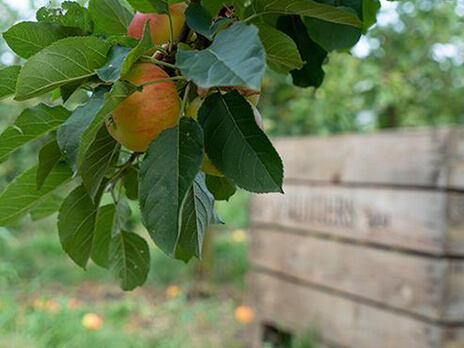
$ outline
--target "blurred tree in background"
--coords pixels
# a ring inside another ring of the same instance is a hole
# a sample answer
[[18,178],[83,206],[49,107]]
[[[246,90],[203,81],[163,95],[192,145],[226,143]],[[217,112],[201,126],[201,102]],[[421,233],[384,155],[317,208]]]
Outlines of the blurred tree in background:
[[368,36],[355,47],[352,54],[333,54],[329,57],[332,61],[326,68],[326,79],[319,90],[295,89],[286,77],[271,73],[266,76],[263,98],[259,104],[266,121],[267,130],[276,135],[297,135],[312,134],[325,135],[343,132],[369,131],[381,128],[431,125],[462,124],[464,114],[464,36],[464,1],[446,1],[419,0],[399,2],[384,2],[377,26],[372,29]]

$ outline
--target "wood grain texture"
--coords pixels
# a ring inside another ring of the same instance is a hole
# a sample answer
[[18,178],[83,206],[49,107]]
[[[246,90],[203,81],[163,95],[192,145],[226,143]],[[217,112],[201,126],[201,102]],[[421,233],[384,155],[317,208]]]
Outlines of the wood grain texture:
[[[322,336],[345,347],[356,348],[460,348],[464,346],[464,333],[462,328],[446,328],[361,303],[356,302],[271,276],[263,273],[253,273],[252,282],[252,304],[259,314],[258,318],[264,323],[271,323],[278,327],[292,328],[294,332],[303,332],[311,328],[315,329]],[[258,348],[260,344],[256,343],[254,348]]]
[[439,321],[456,322],[464,322],[464,261],[439,259],[395,252],[374,248],[344,243],[296,234],[284,233],[267,229],[256,228],[251,231],[252,246],[250,256],[252,265],[298,279],[303,281],[364,299]]
[[464,256],[464,194],[430,190],[415,190],[361,187],[346,187],[327,185],[299,185],[287,182],[284,186],[285,194],[255,195],[253,198],[251,219],[253,224],[270,224],[284,228],[294,228],[311,233],[316,232],[336,237],[346,238],[363,243],[372,243],[391,248],[397,248],[438,255],[447,255]]
[[439,188],[449,188],[464,189],[464,129],[458,128],[439,128],[437,129],[421,129],[379,132],[361,135],[349,135],[333,136],[329,138],[314,137],[294,138],[279,138],[274,140],[274,144],[284,160],[285,174],[287,179],[295,179],[326,182],[416,186]]

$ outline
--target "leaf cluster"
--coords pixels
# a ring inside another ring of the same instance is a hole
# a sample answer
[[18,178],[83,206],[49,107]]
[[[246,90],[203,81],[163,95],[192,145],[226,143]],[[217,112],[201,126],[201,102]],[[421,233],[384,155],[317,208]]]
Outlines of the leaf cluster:
[[[0,225],[8,225],[29,214],[36,220],[57,212],[59,237],[64,250],[76,264],[85,269],[90,261],[112,270],[120,279],[122,289],[130,290],[145,283],[149,269],[149,248],[145,238],[131,231],[127,222],[130,217],[129,199],[138,201],[144,225],[155,244],[170,256],[187,262],[193,257],[201,257],[203,239],[209,225],[222,222],[213,209],[215,200],[228,200],[239,188],[258,193],[282,192],[283,168],[281,159],[257,121],[256,113],[246,96],[259,93],[266,66],[282,74],[291,74],[295,85],[301,87],[318,87],[324,79],[323,65],[331,51],[349,49],[374,22],[379,0],[290,0],[268,1],[214,0],[190,1],[185,12],[185,24],[179,37],[173,37],[162,47],[152,42],[149,20],[140,40],[126,36],[135,11],[170,16],[169,6],[178,1],[156,0],[90,0],[87,8],[69,0],[59,8],[43,7],[37,13],[37,21],[18,23],[2,34],[9,46],[22,60],[22,65],[12,66],[0,70],[0,98],[12,96],[19,101],[52,96],[64,105],[41,103],[23,111],[14,124],[0,135],[0,161],[5,161],[11,153],[33,140],[46,137],[47,141],[38,154],[38,164],[18,176],[0,195]],[[109,134],[106,125],[114,110],[128,98],[156,81],[136,86],[125,80],[133,65],[142,61],[157,65],[170,76],[162,81],[176,85],[183,107],[178,123],[153,140],[146,153],[136,153],[124,148]],[[90,100],[69,111],[66,102],[77,90],[86,90]],[[186,109],[198,99],[202,101],[197,117],[186,117]],[[206,157],[221,175],[213,176],[201,172]]]

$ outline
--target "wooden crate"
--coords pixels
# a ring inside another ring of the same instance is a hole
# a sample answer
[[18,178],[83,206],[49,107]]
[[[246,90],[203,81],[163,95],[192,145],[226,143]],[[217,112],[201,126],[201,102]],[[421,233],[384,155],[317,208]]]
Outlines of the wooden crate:
[[286,177],[284,187],[286,194],[255,195],[252,202],[251,259],[252,269],[249,276],[249,301],[258,314],[251,333],[252,348],[262,347],[263,327],[268,326],[287,332],[295,333],[310,329],[315,329],[329,346],[355,348],[464,348],[464,129],[443,128],[435,130],[413,130],[320,138],[279,139],[274,143],[284,159]]

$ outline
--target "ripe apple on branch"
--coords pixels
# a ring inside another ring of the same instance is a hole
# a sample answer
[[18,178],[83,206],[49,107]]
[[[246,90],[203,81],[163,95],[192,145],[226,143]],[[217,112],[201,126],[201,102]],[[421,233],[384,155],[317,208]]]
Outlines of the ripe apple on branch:
[[[264,131],[262,118],[256,106],[261,92],[261,81],[266,67],[282,74],[290,74],[295,85],[300,88],[318,88],[324,79],[323,67],[329,55],[351,48],[375,21],[375,16],[380,4],[378,0],[358,0],[342,1],[343,6],[334,5],[331,0],[223,1],[127,0],[131,7],[123,0],[90,0],[87,8],[74,1],[65,1],[60,8],[44,7],[38,10],[36,22],[20,22],[2,34],[12,51],[21,58],[21,64],[0,69],[0,98],[14,96],[16,101],[31,100],[37,104],[24,110],[12,125],[0,135],[0,161],[6,161],[11,153],[34,140],[41,142],[37,164],[17,176],[0,195],[0,226],[13,225],[26,215],[39,219],[58,212],[58,234],[63,248],[75,263],[85,269],[90,261],[113,271],[119,277],[122,289],[131,290],[145,283],[149,269],[149,247],[144,237],[129,230],[130,200],[138,200],[143,222],[153,242],[168,255],[187,262],[194,257],[201,257],[203,241],[208,225],[222,223],[214,210],[215,200],[227,200],[239,188],[258,193],[282,192],[283,172],[282,161]],[[66,101],[80,93],[87,100],[74,109]]]

